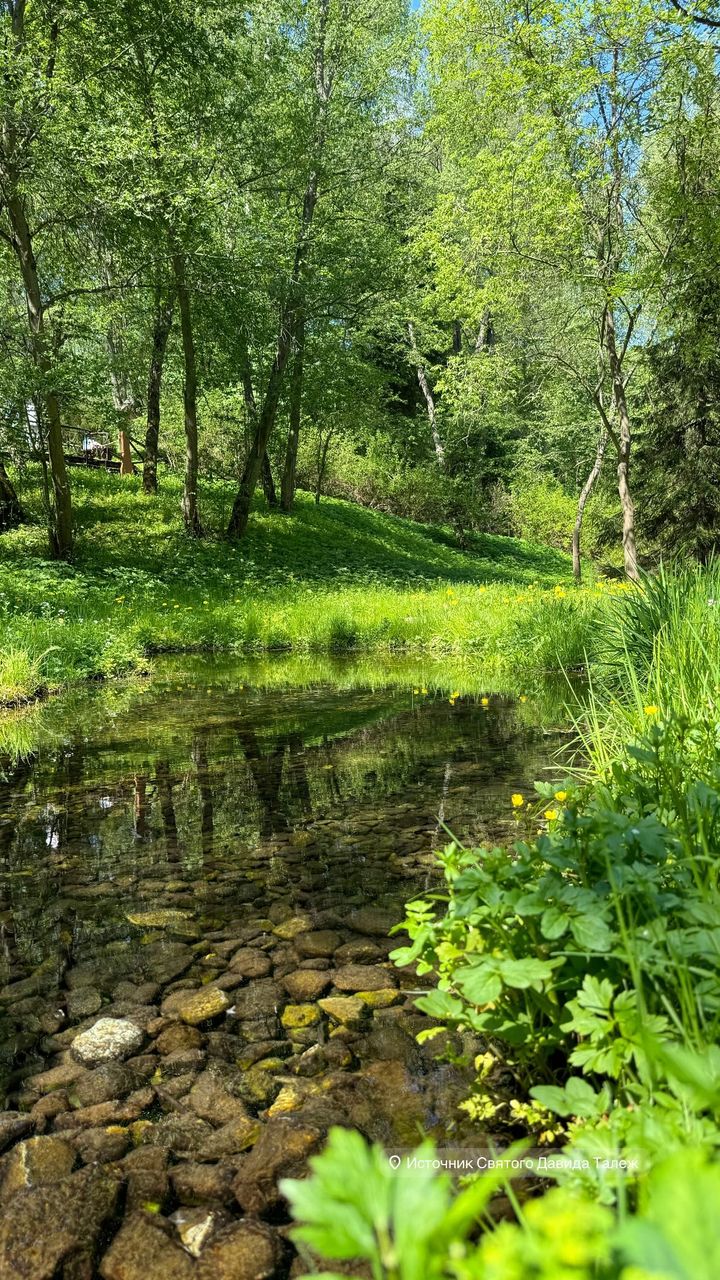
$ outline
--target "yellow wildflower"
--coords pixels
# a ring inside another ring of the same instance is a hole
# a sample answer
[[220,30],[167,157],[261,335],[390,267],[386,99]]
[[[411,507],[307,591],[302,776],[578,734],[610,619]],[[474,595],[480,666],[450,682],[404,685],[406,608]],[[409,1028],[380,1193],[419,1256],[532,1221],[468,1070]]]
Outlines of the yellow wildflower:
[[547,809],[544,813],[545,819],[549,821],[553,821],[557,819],[558,815],[558,811],[554,809]]
[[523,694],[519,696],[519,701],[524,704],[527,700],[527,696]]
[[485,707],[489,706],[489,697],[485,696],[481,698],[481,705]]
[[513,793],[511,796],[511,802],[514,808],[521,808],[524,804],[524,798],[522,794],[518,793]]
[[644,711],[645,715],[649,716],[653,716],[658,714],[659,710],[658,706],[653,704],[649,704],[644,706]]
[[556,800],[562,803],[567,799],[567,792],[564,790],[559,790],[554,793]]

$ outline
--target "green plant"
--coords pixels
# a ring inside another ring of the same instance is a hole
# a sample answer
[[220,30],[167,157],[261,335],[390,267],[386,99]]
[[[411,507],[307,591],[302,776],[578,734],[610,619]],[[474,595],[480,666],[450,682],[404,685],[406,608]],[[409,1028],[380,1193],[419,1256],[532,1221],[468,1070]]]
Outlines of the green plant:
[[[715,1280],[720,1267],[720,1244],[716,1226],[720,1209],[720,1165],[709,1161],[706,1152],[691,1148],[659,1163],[643,1184],[636,1205],[612,1211],[580,1192],[559,1187],[521,1205],[512,1197],[518,1218],[495,1225],[490,1213],[492,1196],[511,1176],[494,1170],[475,1177],[454,1197],[448,1176],[432,1170],[435,1148],[427,1143],[417,1150],[414,1167],[392,1170],[382,1147],[369,1147],[359,1135],[333,1129],[324,1152],[311,1160],[312,1177],[301,1181],[286,1181],[281,1185],[298,1223],[292,1237],[301,1248],[308,1244],[313,1252],[306,1260],[317,1276],[315,1261],[359,1259],[369,1263],[374,1280]],[[322,1271],[323,1280],[340,1280],[336,1272]],[[516,1152],[505,1152],[508,1170]]]

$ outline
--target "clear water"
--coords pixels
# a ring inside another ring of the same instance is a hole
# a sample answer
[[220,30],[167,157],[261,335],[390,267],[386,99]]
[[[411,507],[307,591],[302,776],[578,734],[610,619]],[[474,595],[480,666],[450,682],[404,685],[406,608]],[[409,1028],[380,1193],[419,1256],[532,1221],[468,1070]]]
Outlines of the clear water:
[[[318,674],[310,661],[242,662],[205,658],[160,661],[151,679],[106,689],[90,687],[55,701],[46,715],[44,731],[28,757],[3,764],[0,785],[0,1069],[5,1078],[42,1060],[44,1040],[55,1030],[54,1007],[59,987],[90,983],[105,991],[122,979],[172,979],[173,954],[233,924],[264,918],[277,900],[301,910],[342,912],[367,903],[401,912],[403,901],[437,882],[433,851],[447,841],[447,828],[464,842],[481,843],[513,835],[510,793],[527,790],[547,770],[559,740],[541,729],[537,702],[496,695],[455,696],[422,684],[424,673],[400,663],[377,672],[340,662]],[[184,912],[162,928],[140,927],[127,917],[154,910]]]

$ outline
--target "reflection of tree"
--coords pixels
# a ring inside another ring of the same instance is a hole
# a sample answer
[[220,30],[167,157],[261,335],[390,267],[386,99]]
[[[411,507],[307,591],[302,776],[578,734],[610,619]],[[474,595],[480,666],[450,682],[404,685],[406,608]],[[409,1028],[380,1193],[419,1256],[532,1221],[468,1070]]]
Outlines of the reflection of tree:
[[208,729],[199,730],[193,742],[192,753],[200,799],[201,835],[201,850],[204,863],[212,856],[214,839],[214,810],[212,789],[208,761]]
[[156,761],[155,772],[156,788],[160,809],[165,839],[167,862],[176,863],[179,859],[179,850],[177,824],[172,793],[172,783],[168,759],[160,759]]
[[247,726],[243,726],[238,729],[238,738],[245,754],[250,770],[261,807],[260,822],[260,834],[262,838],[268,838],[278,831],[285,831],[289,829],[289,822],[279,803],[285,753],[288,743],[288,735],[280,736],[268,754],[263,755],[255,731]]
[[24,788],[31,776],[34,762],[32,757],[22,757],[10,764],[0,760],[0,864],[4,863],[10,852],[17,825],[17,820],[14,812],[17,799],[17,793]]
[[303,738],[301,732],[295,732],[288,735],[288,756],[287,773],[291,786],[292,793],[299,801],[301,811],[304,817],[311,818],[313,810],[311,793],[307,770],[306,756]]
[[146,840],[149,834],[148,815],[147,780],[146,775],[135,774],[133,789],[133,824],[134,834],[137,839]]

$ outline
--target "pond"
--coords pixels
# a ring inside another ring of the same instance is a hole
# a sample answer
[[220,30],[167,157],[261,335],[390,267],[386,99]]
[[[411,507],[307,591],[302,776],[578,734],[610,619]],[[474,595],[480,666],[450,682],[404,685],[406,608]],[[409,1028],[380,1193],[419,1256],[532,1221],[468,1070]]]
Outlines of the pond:
[[[118,1161],[136,1141],[165,1142],[173,1170],[188,1159],[237,1177],[248,1135],[227,1150],[212,1145],[231,1111],[202,1100],[209,1066],[255,1125],[288,1113],[316,1123],[319,1080],[338,1117],[380,1138],[417,1142],[420,1132],[446,1133],[464,1084],[461,1072],[414,1042],[423,1018],[412,1007],[419,979],[388,964],[391,930],[408,898],[440,887],[434,853],[450,836],[475,844],[513,837],[511,792],[528,790],[547,769],[562,739],[545,729],[538,699],[444,687],[440,668],[405,664],[203,658],[159,659],[150,679],[78,690],[49,704],[31,752],[7,763],[0,787],[0,1049],[5,1103],[68,1137],[83,1162]],[[132,1022],[138,1037],[127,1078],[107,1080],[103,1057],[78,1063],[73,1041],[104,1017]],[[185,1205],[182,1179],[175,1177],[170,1205]],[[268,1208],[247,1195],[252,1213]],[[199,1203],[195,1183],[188,1203]]]

